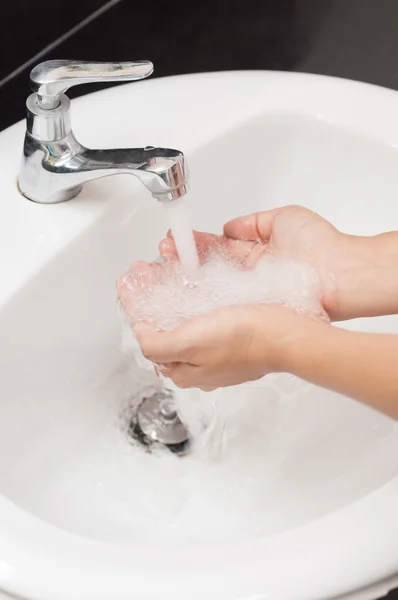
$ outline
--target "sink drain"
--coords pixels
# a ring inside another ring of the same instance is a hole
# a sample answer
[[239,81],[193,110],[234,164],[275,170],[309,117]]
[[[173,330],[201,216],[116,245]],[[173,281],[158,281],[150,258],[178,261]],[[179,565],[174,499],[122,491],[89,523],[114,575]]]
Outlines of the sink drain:
[[181,455],[186,454],[189,444],[189,436],[186,428],[179,418],[171,390],[164,389],[156,391],[153,395],[144,398],[138,407],[134,416],[130,424],[129,430],[132,437],[147,447],[157,444],[163,445],[174,453]]

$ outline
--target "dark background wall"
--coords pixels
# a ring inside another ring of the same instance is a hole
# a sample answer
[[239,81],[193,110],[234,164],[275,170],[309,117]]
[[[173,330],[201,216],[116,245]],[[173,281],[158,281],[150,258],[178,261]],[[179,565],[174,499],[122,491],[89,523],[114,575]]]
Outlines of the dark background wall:
[[[92,60],[122,60],[151,59],[155,64],[155,76],[204,71],[239,69],[275,69],[313,72],[357,79],[398,89],[398,0],[139,0],[6,0],[2,2],[0,32],[0,130],[24,117],[25,100],[29,92],[28,77],[31,67],[38,62],[51,58],[68,58]],[[73,89],[71,96],[89,91],[86,87]]]
[[[86,60],[126,60],[149,59],[155,63],[155,76],[214,70],[259,69],[303,71],[350,78],[398,89],[398,0],[131,0],[3,0],[1,9],[0,40],[0,130],[23,118],[25,114],[25,100],[29,93],[28,78],[30,69],[39,62],[52,58],[64,58]],[[71,97],[94,90],[93,86],[75,87],[70,92]],[[390,600],[398,600],[398,590],[390,594]]]

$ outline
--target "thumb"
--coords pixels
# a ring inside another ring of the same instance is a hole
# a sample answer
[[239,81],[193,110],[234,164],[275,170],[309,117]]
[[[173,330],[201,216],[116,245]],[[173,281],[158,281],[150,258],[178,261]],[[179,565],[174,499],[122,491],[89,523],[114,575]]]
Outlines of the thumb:
[[134,336],[138,339],[144,336],[155,334],[159,331],[154,326],[149,324],[145,322],[139,322],[134,324],[132,328]]
[[237,218],[230,221],[224,225],[224,235],[230,238],[240,240],[254,241],[259,239],[263,241],[268,241],[271,235],[272,223],[277,214],[279,214],[283,209],[279,208],[257,213],[250,215]]

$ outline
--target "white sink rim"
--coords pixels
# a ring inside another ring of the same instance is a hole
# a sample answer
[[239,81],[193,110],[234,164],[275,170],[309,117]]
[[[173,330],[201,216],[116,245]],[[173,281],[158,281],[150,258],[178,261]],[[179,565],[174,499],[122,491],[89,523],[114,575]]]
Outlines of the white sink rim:
[[[200,556],[195,566],[183,550],[174,549],[165,557],[161,550],[156,563],[162,566],[155,581],[151,577],[155,550],[141,550],[139,554],[80,538],[44,523],[0,497],[0,586],[23,596],[54,598],[53,589],[60,589],[60,597],[71,598],[95,592],[97,598],[131,598],[131,589],[140,590],[140,597],[184,598],[188,593],[191,598],[200,598],[211,588],[215,597],[229,599],[241,597],[261,598],[270,595],[287,599],[335,597],[391,576],[398,571],[398,510],[394,511],[398,497],[398,476],[380,489],[344,509],[298,529],[234,548],[215,545]],[[93,101],[106,103],[113,94],[133,94],[139,103],[148,93],[155,96],[162,93],[166,84],[169,97],[178,98],[188,87],[196,99],[199,111],[203,89],[210,89],[217,98],[216,114],[226,113],[217,133],[204,130],[199,123],[192,125],[189,138],[181,149],[188,154],[207,142],[210,136],[219,135],[223,130],[265,110],[290,110],[301,111],[375,136],[391,145],[398,146],[398,123],[393,121],[398,96],[396,92],[373,86],[326,77],[286,73],[242,72],[183,76],[155,80],[121,87],[76,100],[74,112],[90,107]],[[0,250],[15,257],[18,273],[7,270],[0,286],[0,307],[56,253],[108,209],[108,198],[100,198],[95,206],[83,200],[67,204],[45,224],[49,231],[57,224],[60,234],[57,240],[44,239],[39,252],[26,264],[31,242],[42,233],[44,223],[29,221],[29,204],[15,192],[15,198],[7,203],[8,217],[0,226]],[[0,152],[12,141],[8,185],[16,174],[15,149],[22,150],[23,124],[17,124],[0,135]],[[10,221],[28,231],[25,245],[10,234]],[[339,545],[325,547],[325,541],[345,539],[344,553]],[[148,131],[148,139],[156,133],[149,121],[140,128]],[[160,134],[173,140],[172,125]],[[313,547],[323,548],[314,562]],[[238,98],[231,99],[231,89],[238,89]],[[296,578],[286,578],[286,572],[296,572]],[[137,572],[130,573],[132,558]],[[84,572],[81,568],[83,555],[86,562]],[[375,556],[375,538],[377,542],[378,556]],[[219,106],[228,99],[229,106]],[[387,512],[392,516],[387,522],[385,516]],[[97,581],[93,589],[93,573]],[[262,573],[265,563],[268,572]]]

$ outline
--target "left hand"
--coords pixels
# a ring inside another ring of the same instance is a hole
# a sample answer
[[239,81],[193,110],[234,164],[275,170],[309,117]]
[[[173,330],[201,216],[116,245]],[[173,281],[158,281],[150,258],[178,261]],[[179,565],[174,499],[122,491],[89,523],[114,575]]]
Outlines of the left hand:
[[290,309],[274,305],[226,307],[187,321],[171,332],[159,332],[147,325],[137,325],[134,331],[143,353],[147,359],[160,366],[160,370],[180,388],[198,388],[208,391],[221,387],[233,386],[244,382],[257,380],[269,373],[283,371],[284,346],[292,332],[296,331],[312,319],[299,315]]

